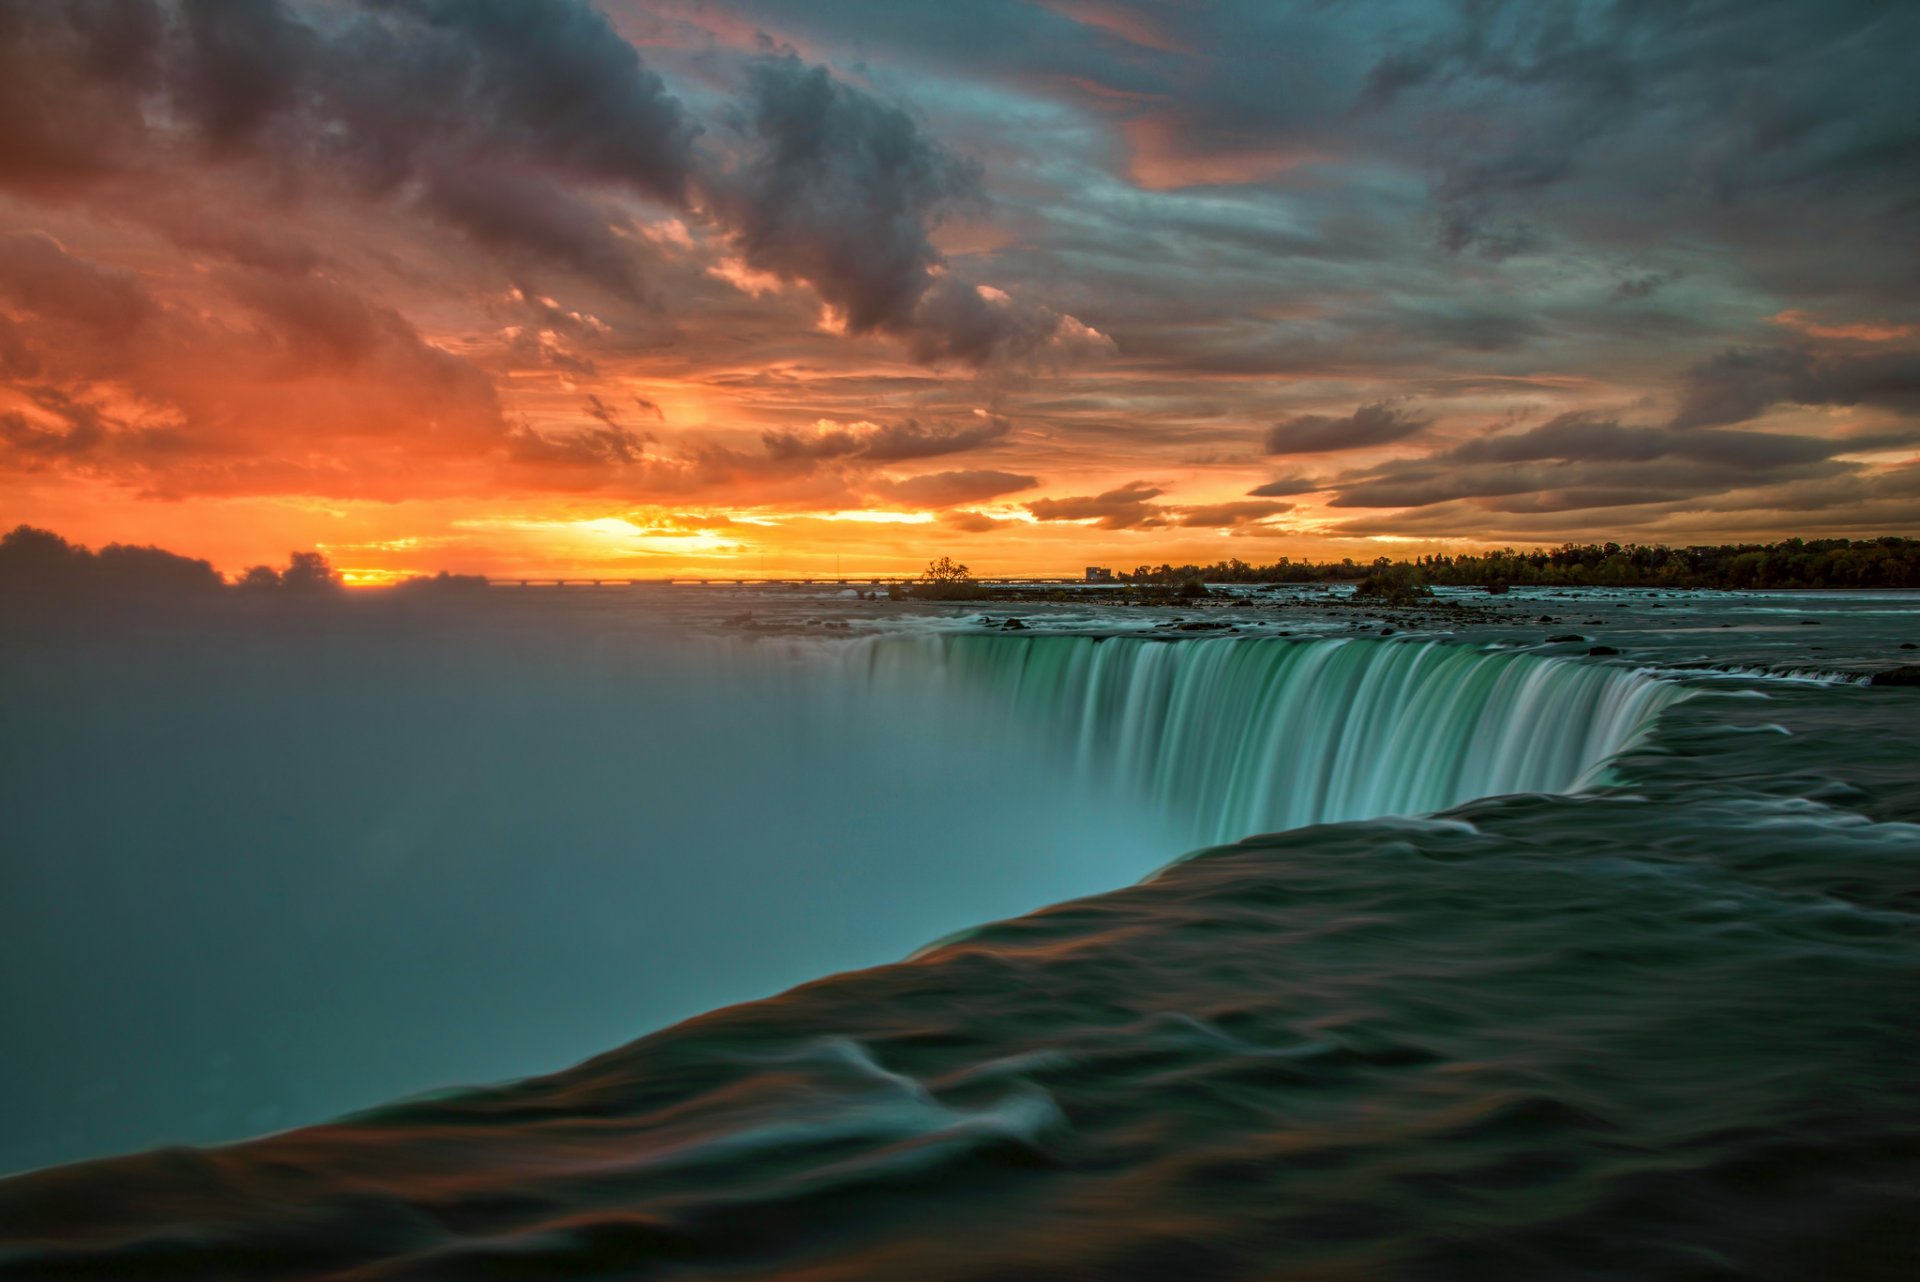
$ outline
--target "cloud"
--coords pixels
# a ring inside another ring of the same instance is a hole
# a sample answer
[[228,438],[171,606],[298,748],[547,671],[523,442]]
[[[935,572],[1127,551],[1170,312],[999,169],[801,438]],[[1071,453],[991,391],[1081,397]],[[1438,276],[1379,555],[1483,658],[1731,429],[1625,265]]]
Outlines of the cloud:
[[927,133],[907,110],[834,78],[825,67],[807,65],[791,52],[760,59],[748,69],[749,106],[740,125],[748,146],[740,163],[709,175],[713,207],[749,267],[811,286],[853,335],[881,332],[905,337],[916,360],[954,359],[979,365],[999,356],[1028,360],[1053,348],[1100,347],[1108,341],[1068,316],[953,276],[931,237],[934,229],[953,212],[983,207],[984,192],[979,164],[955,155]]
[[1920,413],[1920,350],[1899,350],[1853,355],[1820,355],[1807,349],[1772,347],[1730,348],[1693,366],[1686,374],[1679,405],[1671,423],[1680,427],[1723,425],[1754,419],[1779,402],[1806,405],[1870,405],[1910,414]]
[[307,86],[323,51],[320,35],[291,16],[276,0],[239,5],[212,0],[179,0],[180,33],[184,38],[173,71],[173,97],[215,150],[228,150],[256,135],[272,116],[292,106]]
[[962,509],[945,512],[940,519],[942,525],[965,533],[988,533],[1017,522],[995,518],[983,513]]
[[[176,140],[229,158],[246,157],[302,185],[315,173],[345,173],[372,195],[420,195],[419,205],[480,241],[619,279],[632,261],[609,231],[614,220],[561,183],[609,185],[676,206],[685,201],[696,129],[661,80],[599,14],[579,0],[391,0],[346,0],[340,5],[182,0],[171,6],[133,1],[27,6],[0,24],[0,106],[10,121],[8,144],[0,145],[0,187],[97,182],[112,175],[149,177],[161,165],[190,163]],[[170,111],[152,111],[156,95]]]
[[1033,488],[1039,483],[1037,477],[993,470],[961,470],[926,474],[886,483],[880,488],[887,497],[919,507],[944,508],[964,503],[977,502],[1005,494]]
[[1677,279],[1678,273],[1670,272],[1650,271],[1624,276],[1609,294],[1610,301],[1618,302],[1635,301],[1651,297],[1654,293]]
[[646,458],[646,437],[610,423],[600,428],[560,432],[541,432],[527,425],[517,429],[508,436],[509,456],[516,463],[586,468],[594,471],[643,462]]
[[133,273],[76,257],[52,237],[38,231],[0,235],[0,296],[41,323],[71,324],[94,339],[123,339],[154,315],[158,307],[149,290]]
[[1173,523],[1181,527],[1230,528],[1252,524],[1294,509],[1295,505],[1282,502],[1260,502],[1256,501],[1197,506],[1182,508]]
[[0,116],[8,125],[0,134],[0,184],[44,193],[80,187],[116,169],[149,133],[141,102],[157,82],[165,21],[160,5],[149,0],[129,0],[122,4],[84,2],[9,6],[0,20]]
[[1091,522],[1104,529],[1117,530],[1166,524],[1166,507],[1148,502],[1165,491],[1145,482],[1136,481],[1099,495],[1035,500],[1026,504],[1026,509],[1037,521],[1062,521]]
[[990,416],[962,422],[924,422],[911,418],[884,425],[865,423],[826,426],[810,435],[789,430],[767,431],[762,438],[768,454],[775,459],[812,459],[857,458],[874,463],[901,462],[965,452],[997,442],[1012,429],[1005,419]]
[[1290,503],[1268,501],[1251,501],[1189,506],[1166,505],[1149,502],[1165,493],[1161,488],[1139,481],[1097,495],[1035,500],[1024,506],[1038,522],[1089,522],[1103,529],[1117,530],[1169,527],[1226,529],[1249,526],[1295,508]]
[[1339,523],[1334,530],[1353,537],[1386,534],[1416,537],[1464,538],[1523,544],[1638,533],[1640,537],[1676,542],[1728,541],[1761,537],[1789,528],[1811,536],[1857,534],[1860,530],[1909,528],[1920,519],[1920,464],[1911,463],[1878,470],[1848,468],[1815,478],[1765,479],[1708,494],[1679,496],[1643,491],[1638,500],[1602,510],[1527,506],[1511,511],[1474,500],[1447,502],[1401,512],[1370,514]]
[[257,492],[366,493],[418,478],[419,465],[478,459],[505,439],[501,408],[491,379],[473,364],[425,340],[400,313],[329,279],[233,268],[210,274],[205,282],[218,306],[189,306],[161,300],[133,275],[75,255],[48,236],[0,236],[0,374],[31,409],[12,411],[4,431],[17,452],[0,458],[0,467],[59,467],[173,496],[253,487]]
[[1416,416],[1390,402],[1377,402],[1362,406],[1347,416],[1300,415],[1274,425],[1266,434],[1263,447],[1268,454],[1304,454],[1334,452],[1389,444],[1418,434],[1430,425],[1430,420]]
[[632,292],[639,288],[639,269],[629,242],[616,235],[609,215],[575,194],[523,167],[509,167],[478,160],[446,161],[427,166],[422,175],[422,200],[434,213],[463,229],[478,242],[509,257],[521,256],[561,264],[616,290]]
[[1249,497],[1260,498],[1276,498],[1316,492],[1326,487],[1323,481],[1303,475],[1296,474],[1275,479],[1255,487],[1247,492]]
[[1772,323],[1789,327],[1815,337],[1864,342],[1885,342],[1914,337],[1920,330],[1920,326],[1895,324],[1884,322],[1863,322],[1841,323],[1821,322],[1799,309],[1782,310],[1767,319]]
[[745,124],[751,151],[742,165],[715,179],[715,205],[732,229],[743,258],[754,267],[809,284],[843,316],[849,332],[908,331],[944,260],[927,235],[931,225],[957,204],[981,200],[979,169],[951,154],[924,133],[907,111],[835,80],[824,67],[809,67],[790,53],[764,59],[749,68],[750,104]]
[[1837,476],[1855,468],[1834,458],[1852,450],[1888,447],[1920,440],[1920,433],[1893,434],[1849,441],[1749,431],[1626,425],[1591,413],[1569,413],[1527,431],[1479,438],[1421,458],[1392,461],[1372,469],[1335,479],[1332,507],[1417,507],[1469,499],[1503,511],[1566,511],[1688,499],[1781,480]]
[[1755,5],[1706,24],[1692,5],[1660,5],[1559,12],[1492,2],[1405,23],[1377,58],[1357,101],[1385,130],[1395,124],[1408,150],[1429,149],[1437,171],[1432,187],[1443,246],[1456,252],[1475,248],[1495,260],[1521,249],[1553,247],[1534,222],[1547,215],[1564,225],[1615,218],[1616,234],[1630,234],[1650,213],[1672,225],[1676,213],[1723,230],[1730,207],[1744,203],[1750,227],[1785,230],[1800,224],[1810,203],[1849,204],[1883,227],[1913,218],[1898,197],[1912,187],[1895,156],[1912,156],[1914,125],[1881,98],[1898,76],[1889,44],[1914,38],[1914,16],[1873,5]]

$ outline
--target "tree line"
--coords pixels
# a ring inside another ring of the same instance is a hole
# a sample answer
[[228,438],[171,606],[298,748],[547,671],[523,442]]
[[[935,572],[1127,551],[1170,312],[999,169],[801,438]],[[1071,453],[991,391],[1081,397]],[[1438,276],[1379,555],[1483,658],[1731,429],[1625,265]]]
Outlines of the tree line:
[[112,543],[96,551],[70,542],[54,532],[22,524],[0,537],[0,590],[61,594],[152,594],[181,597],[207,596],[224,592],[318,594],[337,592],[342,584],[323,554],[316,551],[293,551],[284,569],[260,564],[244,570],[231,584],[205,560],[186,557],[155,547]]
[[1474,554],[1438,554],[1398,560],[1382,556],[1367,564],[1347,558],[1337,562],[1294,561],[1286,556],[1264,566],[1235,559],[1204,565],[1141,566],[1117,576],[1128,583],[1171,585],[1188,582],[1286,584],[1362,581],[1386,574],[1399,581],[1456,586],[1493,585],[1596,586],[1743,589],[1770,588],[1920,588],[1920,540],[1888,536],[1865,540],[1792,538],[1780,542],[1677,547],[1637,543],[1565,544],[1553,549],[1517,550],[1510,548]]

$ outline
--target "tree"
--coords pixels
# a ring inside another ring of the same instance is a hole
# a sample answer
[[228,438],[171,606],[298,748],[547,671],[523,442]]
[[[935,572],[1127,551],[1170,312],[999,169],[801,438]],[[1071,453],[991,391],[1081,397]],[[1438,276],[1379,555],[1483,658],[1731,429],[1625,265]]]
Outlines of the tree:
[[66,586],[90,569],[91,555],[85,547],[76,547],[54,532],[22,524],[0,538],[0,584],[24,586]]
[[1418,570],[1413,566],[1381,558],[1375,562],[1373,571],[1355,587],[1355,598],[1382,599],[1391,602],[1402,602],[1432,596],[1431,590],[1426,587]]
[[217,593],[224,583],[208,562],[176,555],[158,548],[110,544],[95,553],[52,532],[22,525],[0,538],[0,588],[19,588],[62,593],[176,595]]
[[948,556],[942,556],[936,560],[929,562],[926,570],[921,577],[925,583],[940,585],[957,585],[971,581],[970,569],[965,565],[956,563]]
[[242,573],[236,580],[236,587],[245,591],[266,591],[278,589],[282,582],[279,572],[267,565],[255,565]]
[[341,584],[324,555],[316,551],[290,553],[289,567],[280,574],[280,585],[287,590],[299,592],[330,591],[338,588]]
[[910,590],[912,596],[922,599],[947,600],[971,600],[988,598],[991,594],[989,590],[973,581],[968,567],[953,561],[950,557],[943,556],[929,563],[918,584]]

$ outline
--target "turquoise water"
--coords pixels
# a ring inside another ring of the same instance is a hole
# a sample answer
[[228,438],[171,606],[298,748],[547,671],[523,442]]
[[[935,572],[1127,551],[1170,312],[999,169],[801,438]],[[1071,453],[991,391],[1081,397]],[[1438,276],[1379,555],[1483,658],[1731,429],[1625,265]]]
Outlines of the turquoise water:
[[[967,762],[981,744],[1011,797],[1055,797],[1066,820],[1034,840],[1043,805],[980,835],[996,801],[962,789],[910,821],[839,825],[841,846],[882,848],[899,864],[944,848],[956,891],[972,857],[982,879],[1018,881],[1078,848],[1253,835],[1111,879],[1103,892],[960,931],[898,963],[843,973],[677,1024],[553,1075],[446,1093],[223,1149],[166,1149],[0,1181],[0,1276],[966,1278],[1906,1278],[1919,1269],[1920,1105],[1911,1091],[1920,1048],[1920,693],[1845,679],[1898,661],[1919,617],[1901,598],[1593,597],[1505,603],[1512,621],[1398,625],[1399,636],[1339,638],[1349,620],[1223,612],[1240,635],[1151,639],[1157,620],[1072,609],[1024,612],[1033,635],[991,634],[971,615],[877,622],[849,607],[849,635],[817,640],[836,607],[798,603],[749,642],[722,628],[732,672],[758,672],[741,726],[802,750],[801,784],[836,777],[878,709],[907,730],[870,761]],[[783,814],[761,839],[806,841],[806,824]],[[1544,638],[1584,630],[1620,655]],[[702,956],[750,942],[718,931]],[[1135,861],[1080,864],[1088,879]],[[861,736],[809,738],[834,723]]]
[[998,710],[1005,733],[1039,737],[1082,779],[1108,793],[1147,801],[1157,812],[1187,819],[1194,844],[1334,820],[1429,812],[1493,793],[1571,790],[1683,691],[1640,673],[1558,658],[1505,654],[1433,641],[1303,640],[1228,637],[1167,640],[1131,636],[960,634],[880,641],[869,655],[876,682],[924,690],[936,675],[949,694]]

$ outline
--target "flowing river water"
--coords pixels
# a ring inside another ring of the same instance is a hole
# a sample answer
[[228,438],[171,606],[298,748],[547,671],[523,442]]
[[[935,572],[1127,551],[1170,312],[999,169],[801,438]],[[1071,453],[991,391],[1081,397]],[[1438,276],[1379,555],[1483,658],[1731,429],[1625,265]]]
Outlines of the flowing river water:
[[1862,682],[1920,642],[1920,599],[1890,594],[1521,593],[1450,615],[1377,617],[1340,598],[1252,596],[1183,613],[1068,603],[929,609],[838,596],[715,591],[665,600],[615,592],[265,617],[42,620],[5,629],[5,840],[11,932],[0,947],[9,1028],[7,1166],[45,1168],[0,1182],[0,1277],[395,1278],[1905,1278],[1920,1272],[1920,825],[1920,692]]

